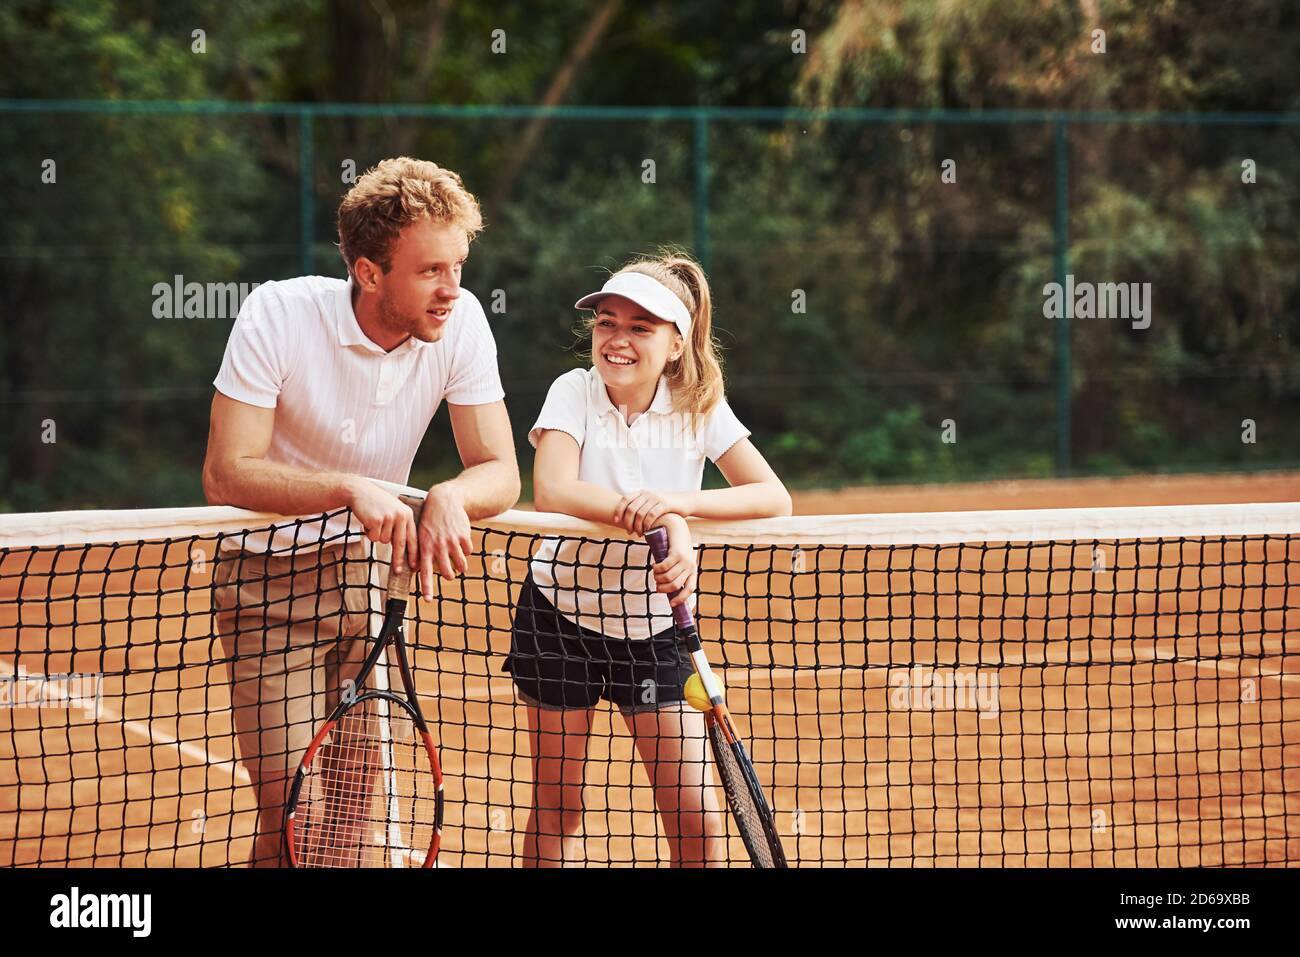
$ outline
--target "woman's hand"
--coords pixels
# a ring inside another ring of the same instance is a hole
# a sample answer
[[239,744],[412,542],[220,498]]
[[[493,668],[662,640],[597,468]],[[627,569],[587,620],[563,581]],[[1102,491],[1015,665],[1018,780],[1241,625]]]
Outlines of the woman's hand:
[[669,543],[668,553],[663,561],[654,563],[652,567],[658,591],[666,593],[670,596],[670,605],[675,607],[687,601],[693,594],[697,577],[697,569],[690,531],[685,519],[675,513],[665,513],[660,524],[668,531]]
[[674,514],[682,518],[691,514],[691,503],[689,493],[662,493],[649,490],[641,490],[623,496],[614,510],[613,522],[631,534],[642,536],[652,528],[663,523],[659,520],[665,515]]

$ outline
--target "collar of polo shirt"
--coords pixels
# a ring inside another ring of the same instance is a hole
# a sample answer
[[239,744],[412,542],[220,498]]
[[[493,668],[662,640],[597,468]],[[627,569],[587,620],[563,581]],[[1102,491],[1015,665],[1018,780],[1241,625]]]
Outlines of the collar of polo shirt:
[[624,272],[612,276],[602,287],[600,291],[583,296],[574,304],[577,309],[596,309],[603,298],[610,295],[618,295],[628,299],[645,309],[654,317],[674,323],[683,337],[689,340],[691,325],[691,315],[682,300],[667,287],[654,278],[639,272]]
[[[340,344],[345,347],[361,346],[373,352],[390,355],[364,333],[355,314],[352,297],[355,286],[354,280],[349,276],[344,287],[335,300],[335,310],[336,329]],[[413,336],[409,337],[393,351],[418,349],[432,345]]]
[[[596,369],[592,368],[589,382],[590,398],[601,415],[612,413],[622,416],[609,397],[606,386]],[[671,390],[666,376],[661,375],[651,404],[646,411],[662,414],[667,414],[673,412]]]

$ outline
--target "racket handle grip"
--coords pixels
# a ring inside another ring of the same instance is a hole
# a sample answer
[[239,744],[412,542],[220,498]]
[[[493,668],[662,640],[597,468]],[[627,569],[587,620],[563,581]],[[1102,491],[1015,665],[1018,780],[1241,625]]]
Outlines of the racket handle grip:
[[[413,569],[400,575],[390,574],[388,583],[387,600],[400,600],[406,603],[417,589],[418,575]],[[398,496],[401,501],[412,509],[418,527],[425,501],[423,497],[419,497],[403,494]]]
[[399,600],[403,602],[407,602],[416,589],[417,574],[411,570],[400,574],[390,573],[386,595],[387,601]]
[[[669,549],[669,539],[667,530],[662,527],[656,527],[647,532],[646,540],[654,560],[658,562],[662,561],[667,557]],[[692,613],[687,603],[683,602],[673,608],[673,617],[678,628],[683,631],[691,631],[695,627]]]

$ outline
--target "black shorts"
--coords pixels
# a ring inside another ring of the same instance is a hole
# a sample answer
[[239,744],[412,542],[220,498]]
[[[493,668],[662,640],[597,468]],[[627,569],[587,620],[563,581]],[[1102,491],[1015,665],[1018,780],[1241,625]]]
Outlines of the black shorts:
[[652,711],[668,705],[679,706],[684,700],[684,683],[695,672],[688,652],[672,628],[647,639],[610,638],[578,626],[558,611],[528,576],[521,587],[513,623],[511,649],[502,670],[511,673],[517,689],[527,702],[549,710],[590,709],[603,697],[625,713]]

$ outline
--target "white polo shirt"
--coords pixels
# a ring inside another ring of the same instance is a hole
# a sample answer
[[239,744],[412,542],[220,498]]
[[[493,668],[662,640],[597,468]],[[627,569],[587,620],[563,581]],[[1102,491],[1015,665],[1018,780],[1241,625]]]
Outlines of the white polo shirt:
[[[629,425],[624,411],[614,407],[595,368],[568,371],[554,382],[528,438],[535,448],[543,431],[556,429],[572,436],[580,447],[579,479],[625,494],[643,489],[665,492],[699,491],[706,459],[716,461],[749,433],[724,399],[707,415],[674,413],[667,379],[661,378],[650,408]],[[582,542],[573,539],[547,538],[531,561],[531,574],[538,588],[566,617],[582,627],[616,638],[644,639],[672,627],[671,608],[667,596],[655,591],[648,546],[618,541]]]
[[[494,341],[484,311],[475,296],[463,288],[439,341],[428,344],[412,337],[388,353],[362,332],[352,308],[352,281],[314,276],[263,283],[247,297],[234,324],[214,386],[224,395],[247,404],[277,410],[267,460],[314,471],[342,471],[406,485],[417,448],[442,401],[463,405],[486,404],[503,399]],[[343,531],[344,523],[335,519],[325,531],[326,538]],[[291,545],[290,533],[279,533],[276,548]],[[264,539],[247,542],[246,548],[266,547]],[[301,529],[297,543],[306,541]]]

